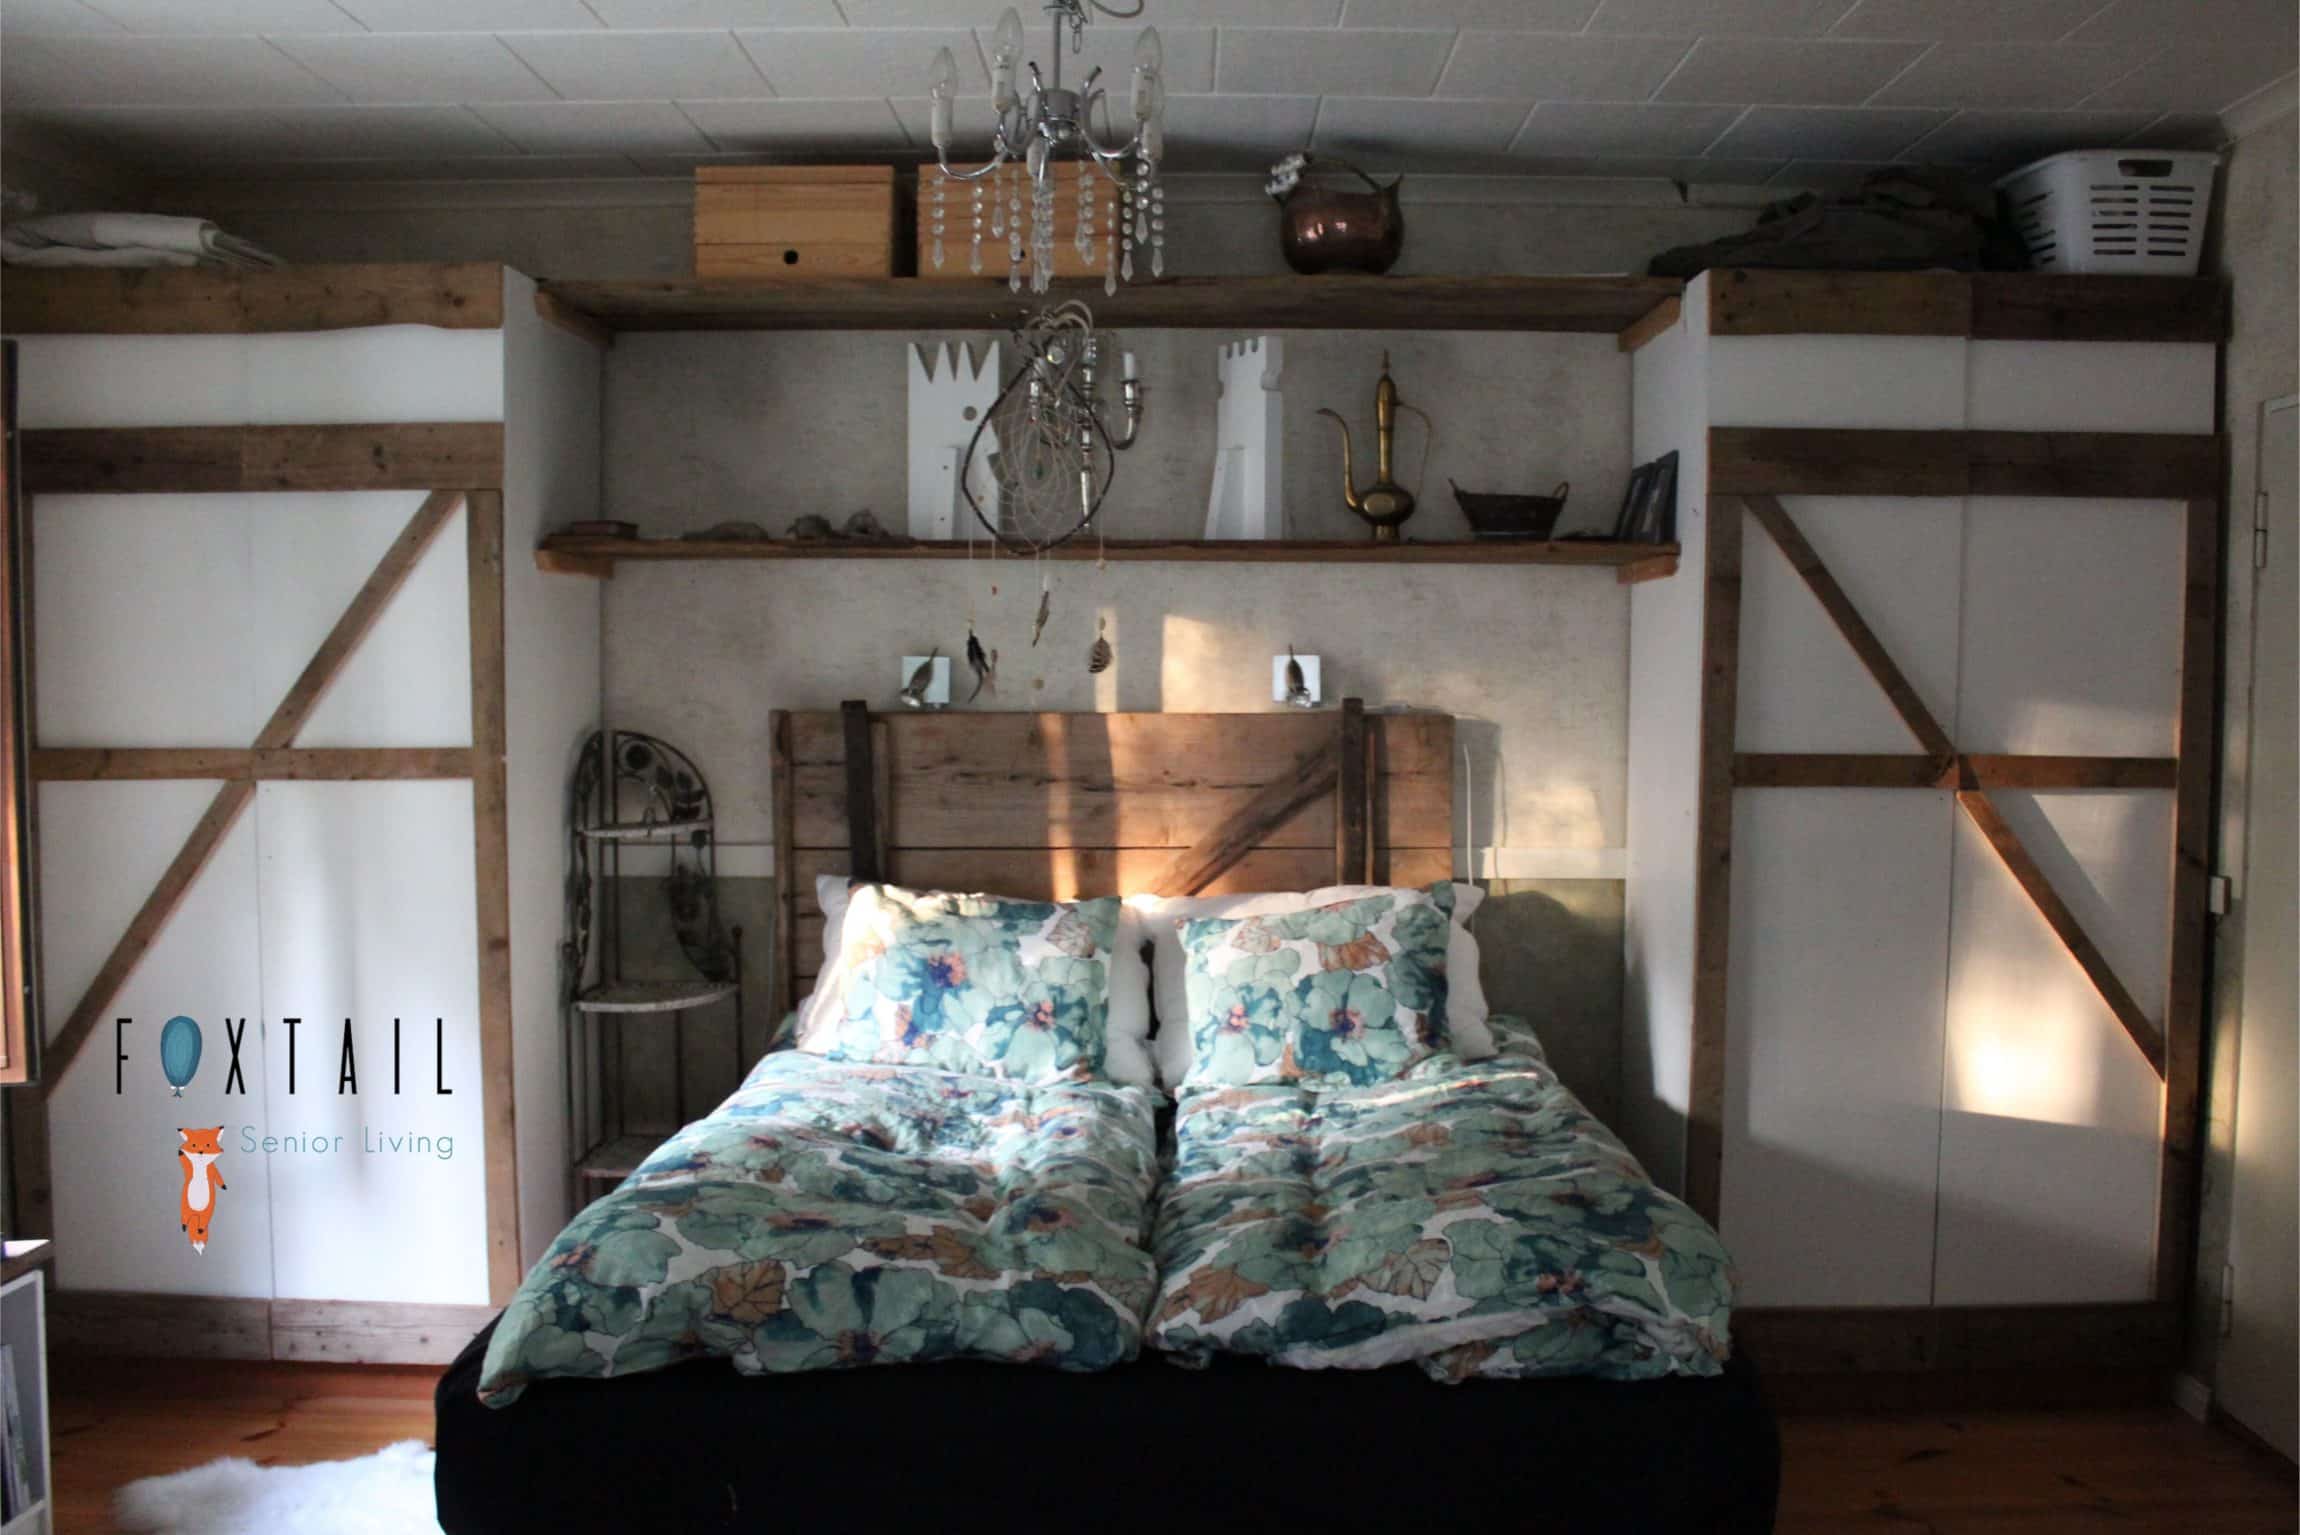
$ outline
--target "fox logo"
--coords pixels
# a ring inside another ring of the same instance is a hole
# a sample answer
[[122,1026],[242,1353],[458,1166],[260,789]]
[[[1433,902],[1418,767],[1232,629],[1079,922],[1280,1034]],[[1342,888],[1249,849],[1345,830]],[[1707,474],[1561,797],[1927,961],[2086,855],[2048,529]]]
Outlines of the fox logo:
[[178,1153],[183,1179],[180,1206],[180,1223],[195,1253],[204,1254],[215,1205],[215,1194],[226,1187],[216,1167],[221,1151],[220,1139],[222,1126],[206,1129],[179,1129],[180,1146]]

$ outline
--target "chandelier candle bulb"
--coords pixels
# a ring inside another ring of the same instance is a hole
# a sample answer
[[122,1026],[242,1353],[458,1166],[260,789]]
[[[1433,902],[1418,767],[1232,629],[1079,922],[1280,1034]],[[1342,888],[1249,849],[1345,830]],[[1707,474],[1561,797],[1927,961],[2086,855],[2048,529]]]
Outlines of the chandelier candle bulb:
[[[1064,54],[1082,51],[1084,30],[1097,16],[1126,19],[1141,12],[1139,0],[1130,11],[1106,0],[1045,0],[1052,45],[1045,63],[1024,56],[1023,22],[1012,7],[1001,14],[990,48],[993,117],[989,158],[970,168],[952,163],[952,138],[956,129],[957,67],[949,49],[938,50],[930,67],[931,135],[939,178],[991,184],[991,233],[1008,239],[1009,288],[1019,292],[1026,260],[1033,292],[1044,293],[1056,277],[1104,277],[1106,291],[1117,277],[1133,278],[1130,252],[1098,262],[1094,227],[1099,178],[1130,193],[1117,225],[1137,243],[1152,243],[1149,205],[1164,145],[1164,51],[1155,28],[1145,27],[1135,37],[1131,80],[1125,98],[1132,117],[1132,136],[1116,144],[1097,137],[1096,122],[1109,123],[1115,106],[1097,68],[1075,85],[1064,84]],[[921,237],[922,270],[940,270],[939,229],[931,222]],[[1031,189],[1027,243],[1021,190],[1026,179]],[[1073,223],[1066,240],[1057,227],[1066,210]],[[1069,198],[1061,197],[1063,179],[1072,179]]]

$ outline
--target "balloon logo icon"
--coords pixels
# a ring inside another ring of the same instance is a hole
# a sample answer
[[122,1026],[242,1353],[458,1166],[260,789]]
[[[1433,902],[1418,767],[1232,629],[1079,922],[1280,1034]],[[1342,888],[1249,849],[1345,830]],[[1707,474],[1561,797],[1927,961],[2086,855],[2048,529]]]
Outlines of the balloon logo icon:
[[196,1073],[202,1052],[202,1037],[199,1025],[188,1016],[179,1015],[169,1019],[163,1028],[160,1049],[162,1068],[175,1096],[179,1098]]

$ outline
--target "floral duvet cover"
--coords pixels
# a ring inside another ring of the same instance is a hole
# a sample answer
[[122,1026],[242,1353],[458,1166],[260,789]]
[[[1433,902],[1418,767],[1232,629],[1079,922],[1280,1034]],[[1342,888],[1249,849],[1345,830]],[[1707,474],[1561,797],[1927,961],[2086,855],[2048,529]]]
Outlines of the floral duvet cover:
[[1412,1359],[1436,1379],[1584,1374],[1613,1379],[1719,1374],[1729,1351],[1730,1262],[1714,1231],[1682,1202],[1654,1186],[1622,1144],[1561,1084],[1521,1026],[1496,1016],[1502,1055],[1472,1064],[1440,1052],[1384,1084],[1313,1089],[1274,1084],[1186,1091],[1177,1107],[1175,1164],[1162,1195],[1153,1242],[1162,1277],[1150,1340],[1188,1363],[1231,1351],[1303,1368],[1371,1368]]
[[1144,1240],[1157,1168],[1151,1097],[1144,1089],[1082,1084],[1031,1086],[921,1067],[852,1064],[781,1049],[766,1056],[725,1104],[668,1140],[619,1187],[578,1214],[521,1284],[495,1330],[481,1374],[480,1399],[502,1407],[538,1378],[622,1375],[720,1355],[749,1375],[972,1356],[1090,1372],[1135,1357],[1156,1280]]

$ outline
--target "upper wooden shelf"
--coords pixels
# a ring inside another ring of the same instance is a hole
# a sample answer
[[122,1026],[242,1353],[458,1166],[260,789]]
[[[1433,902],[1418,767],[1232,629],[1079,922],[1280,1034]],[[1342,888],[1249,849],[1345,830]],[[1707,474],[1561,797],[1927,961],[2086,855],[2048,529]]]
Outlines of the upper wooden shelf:
[[[2229,296],[2218,280],[2026,274],[1799,272],[1730,270],[1712,274],[1713,335],[1860,334],[2019,340],[2217,342],[2227,335]],[[503,267],[490,263],[315,264],[260,273],[206,269],[10,270],[0,300],[0,326],[12,333],[163,334],[296,332],[398,324],[490,329],[503,325]],[[1058,295],[1087,298],[1105,326],[1231,330],[1307,328],[1587,332],[1616,335],[1627,350],[1666,331],[1680,310],[1681,282],[1643,277],[1336,276],[1179,277],[1126,287],[1106,298],[1094,281],[1057,284]],[[1009,328],[1034,304],[997,281],[895,278],[791,282],[545,281],[535,301],[546,317],[603,341],[619,330],[996,330]]]
[[[1287,277],[1180,277],[1124,286],[1106,297],[1098,281],[1057,282],[1052,296],[1083,298],[1093,306],[1097,324],[1113,327],[1216,329],[1374,329],[1548,331],[1618,334],[1683,290],[1676,280],[1635,277]],[[754,283],[722,281],[546,282],[543,290],[561,304],[616,330],[985,330],[1010,328],[1044,299],[1010,292],[1003,280],[929,280],[898,278]]]
[[0,327],[13,334],[232,334],[318,331],[416,323],[455,329],[498,329],[503,325],[503,266],[495,262],[315,264],[260,272],[205,268],[94,269],[9,268],[0,295]]
[[[1047,558],[1066,561],[1161,562],[1411,564],[1525,564],[1617,569],[1624,584],[1670,575],[1677,568],[1678,545],[1597,541],[1489,541],[1377,542],[1370,539],[1265,541],[1128,540],[1080,538],[1048,552]],[[605,577],[621,561],[768,561],[822,559],[958,559],[991,557],[992,547],[988,542],[892,540],[881,542],[655,539],[574,536],[548,535],[535,552],[538,567],[547,572]]]

